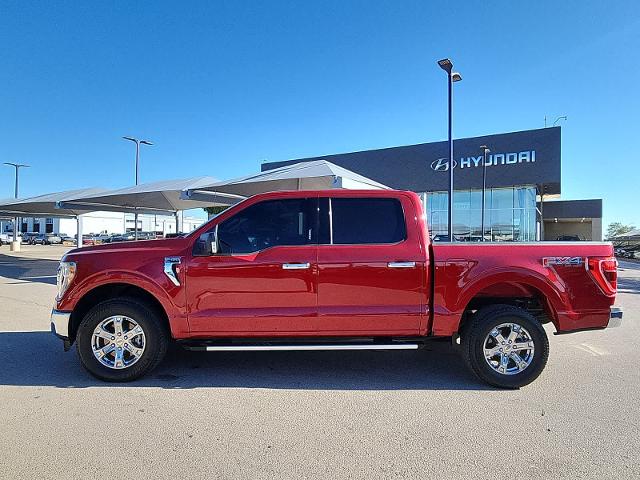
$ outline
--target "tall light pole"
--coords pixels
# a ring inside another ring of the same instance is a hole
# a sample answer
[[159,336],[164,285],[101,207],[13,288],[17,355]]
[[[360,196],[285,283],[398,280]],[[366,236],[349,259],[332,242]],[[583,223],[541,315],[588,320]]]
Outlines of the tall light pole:
[[556,125],[560,120],[564,120],[567,121],[568,116],[559,116],[554,122],[552,126],[556,126]]
[[460,74],[456,72],[453,72],[453,65],[450,59],[446,58],[438,61],[438,65],[447,73],[448,81],[448,131],[449,153],[449,162],[448,167],[450,176],[449,181],[448,237],[450,241],[454,241],[453,228],[453,213],[454,173],[454,156],[452,130],[452,113],[453,91],[453,83],[460,81],[462,78]]
[[482,186],[482,201],[481,226],[481,234],[482,242],[486,241],[485,240],[485,207],[486,185],[486,177],[487,155],[490,151],[490,150],[485,144],[479,147],[483,152],[483,163]]
[[[565,121],[569,118],[566,116],[561,116],[555,119],[557,120],[554,121],[552,126],[556,126],[557,122],[561,121],[559,120],[565,120]],[[546,129],[547,125],[547,117],[545,114],[544,119],[544,126]]]
[[[25,167],[31,167],[26,164],[13,163],[9,162],[4,162],[4,164],[10,166],[14,167],[15,171],[14,198],[18,199],[19,191],[19,169]],[[14,221],[13,236],[13,241],[17,243],[17,233],[18,223],[19,217],[15,217]]]
[[[139,153],[141,144],[150,146],[154,144],[149,141],[126,136],[124,136],[121,138],[134,142],[136,145],[135,168],[135,185],[137,186],[139,182]],[[138,228],[137,230],[138,215],[137,210],[134,216],[134,237],[136,241],[138,238]]]

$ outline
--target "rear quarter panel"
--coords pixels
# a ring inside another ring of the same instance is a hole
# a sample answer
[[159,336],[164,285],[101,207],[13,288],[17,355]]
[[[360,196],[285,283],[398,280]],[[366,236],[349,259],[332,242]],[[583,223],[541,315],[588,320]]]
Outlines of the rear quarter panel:
[[[492,243],[476,244],[454,243],[432,243],[434,263],[434,312],[431,331],[434,336],[451,335],[457,331],[462,315],[470,301],[476,296],[509,297],[516,295],[529,296],[534,292],[542,299],[546,310],[558,331],[569,331],[588,328],[606,327],[608,321],[610,306],[614,304],[615,296],[606,296],[594,281],[585,267],[585,257],[608,257],[614,255],[611,243],[583,242],[538,242],[534,243]],[[581,264],[572,266],[543,266],[543,257],[582,257]]]

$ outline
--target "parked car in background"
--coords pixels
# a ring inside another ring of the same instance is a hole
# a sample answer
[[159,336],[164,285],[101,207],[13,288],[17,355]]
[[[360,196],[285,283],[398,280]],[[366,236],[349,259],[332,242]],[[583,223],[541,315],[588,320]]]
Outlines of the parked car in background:
[[126,233],[113,235],[110,240],[110,243],[132,241],[135,239],[133,232],[128,232]]
[[635,250],[629,249],[617,248],[613,251],[615,251],[615,255],[620,258],[631,259],[639,258],[638,257],[638,252]]
[[93,234],[88,234],[90,235],[83,235],[82,241],[83,245],[98,245],[100,242],[97,241],[97,236]]
[[28,243],[31,245],[50,245],[51,243],[47,234],[42,233],[38,233],[37,235],[31,236]]
[[38,235],[38,233],[32,232],[26,232],[20,235],[19,233],[19,238],[22,244],[31,244],[31,240]]
[[98,244],[107,243],[111,239],[111,235],[105,233],[103,234],[99,234],[92,237],[94,244]]
[[620,326],[623,312],[614,306],[617,288],[617,264],[611,243],[595,242],[486,243],[470,242],[431,243],[420,197],[412,192],[385,190],[333,190],[321,191],[272,192],[243,200],[185,237],[73,249],[62,258],[58,272],[58,292],[51,316],[52,332],[62,338],[67,351],[74,342],[82,364],[93,375],[107,381],[129,381],[146,374],[161,362],[172,339],[191,351],[324,350],[417,350],[434,338],[449,338],[457,345],[471,371],[490,385],[514,389],[532,382],[545,368],[550,347],[544,324],[550,323],[557,333]]
[[105,238],[102,241],[103,244],[108,243],[112,243],[113,239],[116,235],[114,234],[106,234]]
[[49,244],[54,245],[60,245],[63,243],[62,239],[59,235],[51,233],[47,234]]
[[0,245],[7,244],[9,244],[12,240],[12,233],[0,233]]

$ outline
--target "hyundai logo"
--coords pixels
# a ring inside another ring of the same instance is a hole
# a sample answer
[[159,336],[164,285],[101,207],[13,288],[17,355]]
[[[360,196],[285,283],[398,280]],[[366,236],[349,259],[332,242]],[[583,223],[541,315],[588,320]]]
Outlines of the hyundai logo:
[[[449,159],[447,158],[440,158],[436,160],[434,160],[431,164],[431,169],[435,171],[448,171],[449,169]],[[457,166],[457,162],[454,160],[453,164],[455,169]]]
[[[525,163],[536,163],[536,150],[527,150],[527,151],[500,153],[493,153],[487,157],[486,166],[511,165]],[[460,162],[454,160],[453,167],[462,169],[474,167],[483,167],[483,155],[474,156],[460,157]],[[441,157],[431,162],[430,166],[433,171],[445,172],[449,170],[449,160],[445,157]]]

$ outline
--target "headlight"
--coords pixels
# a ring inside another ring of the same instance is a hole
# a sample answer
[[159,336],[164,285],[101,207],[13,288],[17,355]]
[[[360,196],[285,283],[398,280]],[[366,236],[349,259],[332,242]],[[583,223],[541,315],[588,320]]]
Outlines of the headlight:
[[61,261],[57,273],[57,299],[60,300],[68,288],[72,281],[75,275],[76,271],[76,262],[71,262]]

